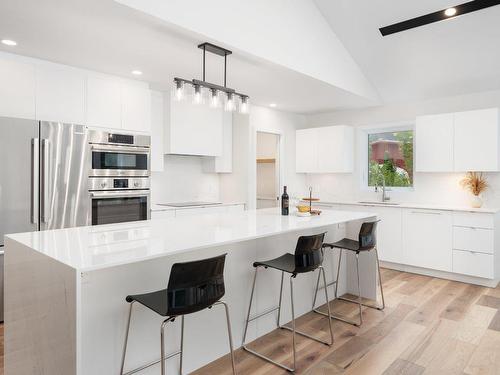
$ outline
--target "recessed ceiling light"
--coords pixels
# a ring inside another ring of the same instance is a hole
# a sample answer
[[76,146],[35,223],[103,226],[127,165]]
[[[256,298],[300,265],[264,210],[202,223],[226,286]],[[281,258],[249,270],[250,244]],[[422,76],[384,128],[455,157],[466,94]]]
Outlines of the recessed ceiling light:
[[268,105],[273,108],[277,106],[275,103],[271,103],[271,104]]
[[445,15],[449,17],[454,16],[457,12],[456,8],[452,7],[453,8],[447,8],[444,13],[445,13]]
[[18,43],[12,40],[7,39],[3,39],[2,41],[1,39],[1,43],[8,46],[16,46],[17,44]]
[[142,71],[138,70],[133,70],[131,73],[134,75],[138,75],[138,76],[143,74]]

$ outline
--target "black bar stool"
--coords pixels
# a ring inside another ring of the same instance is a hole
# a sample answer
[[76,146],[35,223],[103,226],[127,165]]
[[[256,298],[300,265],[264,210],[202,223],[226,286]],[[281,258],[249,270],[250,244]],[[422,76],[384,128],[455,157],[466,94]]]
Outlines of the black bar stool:
[[[236,374],[229,310],[227,304],[219,300],[225,295],[225,287],[223,275],[226,254],[220,256],[202,260],[182,263],[177,263],[172,266],[167,289],[144,294],[127,296],[126,300],[130,305],[121,368],[121,375],[130,375],[145,369],[158,363],[161,363],[161,374],[166,375],[165,361],[176,355],[180,355],[180,371],[182,375],[184,336],[184,316],[217,305],[223,305],[225,309],[233,374]],[[125,360],[133,305],[138,302],[161,316],[166,317],[161,326],[161,354],[160,359],[124,373]],[[174,321],[177,317],[181,317],[181,343],[180,350],[169,355],[165,356],[164,334],[166,324]]]
[[[253,263],[255,270],[248,312],[243,336],[242,345],[243,349],[257,356],[290,372],[294,372],[296,368],[296,354],[295,333],[327,345],[332,345],[334,341],[331,321],[329,318],[330,341],[325,341],[295,329],[294,295],[293,294],[293,280],[299,274],[319,270],[318,276],[322,274],[325,287],[325,297],[328,302],[328,295],[326,285],[326,278],[324,270],[322,266],[323,256],[323,251],[322,249],[325,233],[316,235],[299,237],[294,254],[287,253],[277,258],[266,261]],[[245,341],[249,323],[276,310],[278,311],[277,316],[277,326],[282,329],[286,329],[292,332],[293,368],[288,367],[269,358],[249,348],[245,345]],[[281,281],[279,301],[279,306],[263,312],[251,318],[250,316],[257,276],[258,267],[271,268],[281,271]],[[291,328],[285,325],[280,325],[280,317],[282,302],[284,275],[286,273],[290,274],[290,281],[292,326]],[[330,315],[330,308],[328,312]]]
[[[376,242],[376,230],[378,221],[363,223],[361,226],[357,241],[345,238],[335,243],[324,243],[323,248],[340,249],[339,256],[336,280],[333,284],[335,284],[335,298],[349,302],[357,303],[359,307],[359,322],[342,317],[338,315],[327,314],[314,308],[319,287],[319,277],[316,284],[316,290],[313,305],[313,310],[315,312],[359,327],[363,324],[362,317],[362,306],[383,310],[385,307],[385,303],[381,278],[380,267]],[[368,252],[372,250],[375,251],[382,303],[380,306],[362,303],[360,287],[359,256],[360,252]],[[340,271],[343,250],[355,252],[356,262],[357,281],[358,291],[358,300],[354,300],[337,296]],[[328,304],[329,308],[329,302],[327,298]]]

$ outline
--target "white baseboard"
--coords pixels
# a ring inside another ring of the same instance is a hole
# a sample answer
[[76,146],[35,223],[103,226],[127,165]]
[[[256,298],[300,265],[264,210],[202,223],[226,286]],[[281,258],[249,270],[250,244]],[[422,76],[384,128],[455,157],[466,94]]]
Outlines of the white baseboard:
[[381,267],[401,271],[418,274],[461,282],[483,286],[494,288],[498,286],[499,280],[497,279],[489,279],[470,276],[464,275],[443,271],[434,270],[413,266],[389,262],[381,261],[380,262]]

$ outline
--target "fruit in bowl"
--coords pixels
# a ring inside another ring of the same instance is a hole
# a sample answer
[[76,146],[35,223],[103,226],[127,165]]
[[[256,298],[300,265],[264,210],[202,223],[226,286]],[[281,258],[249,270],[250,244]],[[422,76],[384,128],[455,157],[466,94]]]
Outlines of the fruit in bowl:
[[310,207],[307,205],[298,205],[296,206],[299,212],[304,213],[308,212],[310,211]]

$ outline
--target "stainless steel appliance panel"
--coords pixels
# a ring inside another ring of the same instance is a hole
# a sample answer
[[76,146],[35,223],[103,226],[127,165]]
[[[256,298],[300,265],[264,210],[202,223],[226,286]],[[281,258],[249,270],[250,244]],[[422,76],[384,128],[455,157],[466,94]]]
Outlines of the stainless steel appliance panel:
[[91,168],[88,176],[143,176],[145,177],[150,175],[150,148],[134,147],[118,145],[112,145],[90,144],[91,156]]
[[40,229],[45,230],[90,225],[90,208],[88,198],[88,180],[87,173],[90,167],[89,163],[88,132],[85,126],[52,122],[40,122]]
[[121,145],[137,147],[145,147],[149,148],[151,144],[151,140],[150,136],[144,135],[131,134],[123,133],[112,133],[100,130],[90,129],[89,132],[89,143],[95,144],[110,145],[110,144],[117,145]]
[[31,120],[0,118],[0,246],[3,246],[5,234],[20,232],[38,231],[38,122]]
[[146,177],[124,177],[126,178],[118,177],[90,177],[89,180],[89,191],[125,190],[124,189],[130,190],[137,189],[150,189],[150,179]]

